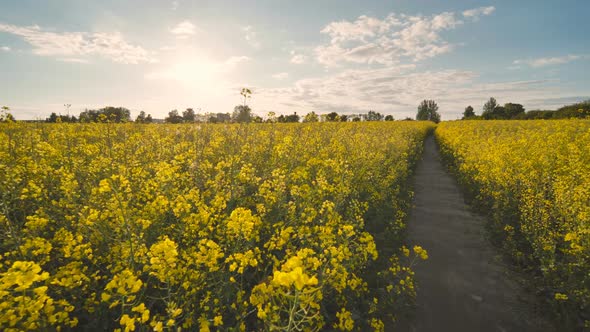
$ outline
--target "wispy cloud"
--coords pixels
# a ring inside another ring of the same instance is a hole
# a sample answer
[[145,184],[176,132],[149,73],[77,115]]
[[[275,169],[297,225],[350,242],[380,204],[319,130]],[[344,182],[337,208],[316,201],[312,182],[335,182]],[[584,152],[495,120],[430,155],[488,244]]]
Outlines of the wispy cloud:
[[294,64],[304,64],[307,60],[308,58],[309,57],[303,54],[299,54],[294,51],[291,51],[291,57],[290,62]]
[[73,63],[86,64],[90,63],[90,61],[86,59],[78,58],[60,58],[59,61]]
[[463,13],[462,13],[465,18],[469,18],[475,21],[480,20],[478,19],[482,16],[486,16],[491,14],[495,11],[495,7],[493,6],[490,6],[486,7],[481,7],[463,11]]
[[0,46],[0,51],[8,52],[11,51],[11,47],[7,46],[2,46],[1,48]]
[[186,20],[179,23],[175,26],[169,30],[172,34],[176,35],[177,38],[182,39],[187,38],[195,34],[197,30],[196,26],[194,24],[187,20]]
[[154,62],[155,60],[148,51],[140,46],[129,44],[119,32],[112,33],[66,32],[56,32],[43,30],[38,26],[20,26],[4,24],[0,24],[0,32],[10,33],[21,37],[33,47],[33,53],[42,56],[74,57],[96,55],[106,58],[118,63],[129,64],[137,64],[143,62]]
[[467,105],[473,105],[478,111],[489,96],[495,96],[500,102],[522,102],[529,108],[543,106],[531,101],[548,95],[563,96],[554,86],[560,82],[552,80],[507,81],[507,82],[477,83],[478,74],[472,71],[456,69],[417,72],[414,63],[374,69],[352,70],[345,70],[339,73],[323,77],[298,80],[291,87],[268,89],[259,89],[257,108],[288,112],[295,107],[303,112],[313,111],[323,113],[334,111],[340,113],[357,113],[373,110],[389,114],[394,113],[397,118],[415,115],[417,105],[424,99],[432,99],[436,100],[445,119],[456,119]]
[[245,56],[232,56],[224,62],[225,65],[229,67],[229,69],[232,69],[241,63],[246,62],[251,60],[249,57]]
[[533,59],[524,59],[512,61],[514,65],[519,65],[524,64],[535,68],[549,66],[554,65],[565,64],[579,59],[588,58],[588,56],[582,55],[574,55],[570,54],[570,55],[561,56],[557,57],[545,57]]
[[[398,63],[403,59],[408,59],[412,61],[419,61],[449,52],[453,49],[453,45],[442,38],[442,32],[454,29],[464,23],[457,14],[450,12],[444,12],[436,15],[428,16],[419,15],[415,16],[391,13],[383,19],[363,15],[353,21],[343,21],[333,22],[324,27],[320,32],[330,37],[330,42],[326,45],[320,45],[315,50],[318,62],[327,66],[334,66],[344,63],[356,63],[390,65]],[[475,9],[462,14],[472,17],[489,14],[494,9]]]
[[276,73],[272,75],[273,78],[279,80],[283,80],[289,77],[289,74],[286,72],[279,72],[281,73]]
[[248,25],[241,28],[242,32],[244,32],[244,38],[248,43],[248,44],[254,48],[260,48],[261,44],[257,38],[257,34],[254,30],[252,26]]

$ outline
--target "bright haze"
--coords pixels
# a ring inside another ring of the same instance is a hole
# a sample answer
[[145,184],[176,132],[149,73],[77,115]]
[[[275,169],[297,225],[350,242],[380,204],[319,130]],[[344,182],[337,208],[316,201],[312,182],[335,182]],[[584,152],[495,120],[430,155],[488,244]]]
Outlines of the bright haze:
[[435,99],[443,119],[457,119],[467,105],[472,105],[478,114],[487,98],[494,96],[500,103],[513,102],[523,104],[527,110],[549,109],[590,98],[590,22],[587,18],[590,1],[512,1],[437,0],[361,1],[329,0],[300,1],[272,0],[255,1],[121,0],[44,0],[0,1],[0,106],[7,105],[17,120],[46,118],[51,112],[66,113],[65,104],[71,104],[70,112],[75,115],[86,108],[93,109],[109,106],[122,106],[131,109],[133,118],[141,110],[163,119],[171,109],[193,108],[198,112],[226,113],[242,102],[239,92],[242,87],[249,87],[254,92],[249,103],[254,113],[264,116],[271,111],[281,114],[316,112],[365,113],[370,110],[392,115],[397,119],[415,115],[417,106],[422,99]]

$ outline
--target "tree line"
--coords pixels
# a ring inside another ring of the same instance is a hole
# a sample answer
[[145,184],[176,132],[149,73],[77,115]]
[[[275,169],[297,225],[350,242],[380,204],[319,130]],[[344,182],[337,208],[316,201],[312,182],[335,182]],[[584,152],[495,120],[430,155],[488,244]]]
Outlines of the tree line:
[[483,106],[481,115],[475,115],[474,108],[470,105],[464,109],[462,120],[521,120],[544,119],[590,118],[590,100],[588,100],[564,106],[556,110],[534,110],[526,111],[522,104],[514,103],[505,103],[502,107],[493,96]]
[[[141,111],[135,120],[131,120],[130,110],[126,108],[109,106],[96,110],[87,109],[80,113],[78,117],[71,115],[59,115],[54,112],[44,121],[51,123],[63,122],[68,123],[78,122],[82,123],[111,122],[119,123],[123,122],[150,123],[156,122],[175,123],[283,123],[304,122],[391,121],[395,120],[392,115],[385,115],[371,110],[363,114],[339,114],[335,112],[324,114],[318,114],[312,111],[301,117],[295,112],[289,115],[278,115],[274,112],[269,112],[265,119],[253,113],[247,102],[252,92],[245,88],[240,92],[244,99],[242,104],[235,106],[232,113],[198,113],[192,108],[188,108],[184,111],[173,110],[162,120],[153,119],[151,115]],[[522,104],[508,102],[501,106],[492,96],[483,106],[481,115],[477,115],[473,107],[469,104],[464,110],[462,120],[507,120],[585,118],[590,118],[590,100],[564,106],[556,110],[536,110],[526,111]],[[440,122],[442,118],[438,112],[439,107],[434,100],[423,100],[419,105],[416,120]],[[0,111],[0,122],[16,121],[5,105]],[[411,118],[406,118],[402,120],[414,120]]]

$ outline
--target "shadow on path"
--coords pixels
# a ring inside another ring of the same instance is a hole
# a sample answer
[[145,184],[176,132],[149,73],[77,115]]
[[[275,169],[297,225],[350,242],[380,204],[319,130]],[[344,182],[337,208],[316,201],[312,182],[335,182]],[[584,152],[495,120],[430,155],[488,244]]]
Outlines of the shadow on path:
[[534,311],[535,297],[526,293],[515,279],[515,275],[508,269],[498,253],[485,237],[484,218],[470,211],[456,182],[447,172],[442,164],[436,144],[432,135],[426,139],[423,160],[419,163],[415,176],[415,195],[414,204],[408,224],[408,241],[410,245],[419,244],[428,251],[429,259],[420,263],[415,267],[418,291],[417,308],[414,319],[400,323],[399,331],[555,331],[552,327]]

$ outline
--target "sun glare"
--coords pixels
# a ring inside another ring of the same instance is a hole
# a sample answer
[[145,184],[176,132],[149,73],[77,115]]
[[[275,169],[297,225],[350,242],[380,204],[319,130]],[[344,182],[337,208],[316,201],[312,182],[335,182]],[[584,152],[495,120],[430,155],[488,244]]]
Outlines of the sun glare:
[[204,58],[188,59],[184,58],[182,59],[177,59],[153,72],[146,75],[146,79],[157,80],[162,80],[168,84],[172,81],[180,83],[184,87],[192,90],[205,91],[213,91],[227,86],[227,72],[224,67],[224,63],[218,63]]

